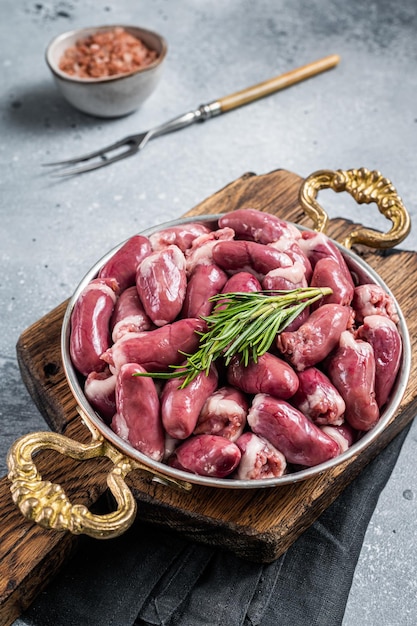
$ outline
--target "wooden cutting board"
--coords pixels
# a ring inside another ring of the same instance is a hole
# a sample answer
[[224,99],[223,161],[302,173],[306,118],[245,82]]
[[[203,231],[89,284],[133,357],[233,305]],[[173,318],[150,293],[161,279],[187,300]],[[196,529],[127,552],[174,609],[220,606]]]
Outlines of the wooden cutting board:
[[[152,481],[151,477],[138,471],[130,473],[128,481],[138,502],[137,520],[173,530],[192,540],[229,549],[245,559],[262,562],[270,562],[279,557],[317,518],[368,463],[411,421],[416,411],[417,379],[414,357],[410,383],[397,413],[381,436],[356,458],[305,482],[273,489],[247,490],[227,490],[193,486],[191,493],[184,493]],[[24,519],[11,500],[7,478],[0,481],[0,624],[10,624],[48,583],[71,554],[77,543],[77,538],[66,532],[47,531]],[[52,430],[63,433],[74,439],[86,442],[90,438],[75,409],[75,402],[66,383],[60,356],[60,331],[66,303],[62,304],[22,333],[17,345],[17,354],[22,377],[34,401]],[[278,170],[265,175],[245,174],[191,210],[187,215],[199,215],[225,212],[242,207],[250,207],[273,213],[292,222],[312,226],[298,204],[298,194],[303,178],[284,170]],[[72,501],[91,506],[106,490],[106,475],[111,463],[105,459],[77,463],[54,452],[40,454],[37,464],[44,478],[61,483]],[[375,269],[391,288],[398,300],[409,326],[413,358],[416,354],[417,318],[414,311],[415,273],[417,269],[417,254],[399,250],[384,252],[359,250],[360,255]],[[332,220],[328,234],[336,239],[346,236],[356,225],[344,219]],[[372,205],[363,210],[371,213],[364,223],[372,223],[372,211],[378,210]]]

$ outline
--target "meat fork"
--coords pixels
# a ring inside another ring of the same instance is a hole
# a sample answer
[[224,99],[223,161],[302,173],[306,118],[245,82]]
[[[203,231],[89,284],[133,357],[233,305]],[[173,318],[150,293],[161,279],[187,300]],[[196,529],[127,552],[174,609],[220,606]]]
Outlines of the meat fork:
[[[110,164],[126,157],[131,156],[143,149],[150,140],[159,136],[179,130],[196,122],[200,122],[247,104],[323,72],[332,68],[338,64],[340,60],[339,55],[331,55],[318,60],[275,77],[201,106],[195,110],[188,112],[160,125],[138,134],[133,134],[102,148],[75,158],[42,164],[46,166],[62,166],[66,168],[53,173],[54,176],[70,176],[90,171]],[[85,162],[81,167],[76,165]]]

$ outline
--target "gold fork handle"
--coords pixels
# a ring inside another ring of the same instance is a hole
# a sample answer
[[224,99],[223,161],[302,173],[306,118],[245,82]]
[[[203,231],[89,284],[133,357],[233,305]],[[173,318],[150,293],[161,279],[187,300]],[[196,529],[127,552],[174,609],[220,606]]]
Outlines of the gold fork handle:
[[334,67],[339,63],[340,59],[339,55],[333,54],[270,79],[221,98],[216,101],[222,113],[229,111],[252,102],[309,78]]

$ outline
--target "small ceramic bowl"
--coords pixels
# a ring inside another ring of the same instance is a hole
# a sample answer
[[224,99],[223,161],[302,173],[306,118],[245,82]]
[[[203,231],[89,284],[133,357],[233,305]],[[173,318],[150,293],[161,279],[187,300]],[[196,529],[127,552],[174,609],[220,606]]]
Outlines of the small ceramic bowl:
[[46,61],[53,75],[56,84],[65,99],[76,108],[84,112],[95,116],[107,118],[124,116],[138,109],[145,100],[149,97],[156,87],[160,79],[167,50],[167,44],[163,37],[156,33],[140,27],[117,25],[133,36],[139,39],[149,48],[156,51],[158,55],[155,61],[147,66],[127,74],[119,74],[114,76],[99,78],[81,78],[67,74],[59,68],[59,63],[64,51],[89,35],[114,29],[115,25],[85,28],[64,33],[54,38],[48,46],[46,52]]

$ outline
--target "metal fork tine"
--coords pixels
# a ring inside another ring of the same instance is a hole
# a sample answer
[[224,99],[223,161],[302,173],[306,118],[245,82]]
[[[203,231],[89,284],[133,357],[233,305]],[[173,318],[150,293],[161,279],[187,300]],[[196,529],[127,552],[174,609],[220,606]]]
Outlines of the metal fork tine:
[[[70,165],[89,160],[99,157],[104,157],[106,153],[110,152],[124,146],[124,145],[128,146],[130,143],[134,143],[134,139],[130,136],[122,139],[116,142],[105,147],[89,153],[76,157],[64,160],[53,162],[43,163],[42,166],[51,166]],[[132,151],[127,149],[126,153],[130,153]]]
[[[51,174],[55,177],[64,177],[94,170],[134,154],[143,148],[152,138],[181,129],[201,119],[205,119],[200,108],[195,111],[189,112],[139,134],[133,134],[105,147],[78,157],[60,161],[44,163],[45,166],[52,166],[61,167],[76,165],[80,163],[87,162],[85,166],[65,169]],[[126,150],[109,158],[105,155],[125,146]],[[96,159],[102,157],[102,161],[87,163],[93,159]]]
[[[51,175],[55,177],[65,177],[73,175],[79,174],[97,169],[105,166],[127,157],[132,155],[137,152],[137,147],[130,149],[125,151],[110,158],[105,158],[100,161],[85,164],[84,166],[64,169],[56,172],[52,172]],[[80,160],[76,160],[75,163],[79,161]]]

